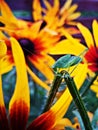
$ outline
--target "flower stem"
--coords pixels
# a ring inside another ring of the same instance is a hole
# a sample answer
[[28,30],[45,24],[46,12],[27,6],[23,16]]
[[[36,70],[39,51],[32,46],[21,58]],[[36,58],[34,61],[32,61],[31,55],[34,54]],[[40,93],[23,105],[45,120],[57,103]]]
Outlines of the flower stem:
[[88,116],[83,102],[80,96],[79,91],[78,91],[74,81],[72,77],[70,77],[69,73],[65,71],[65,75],[64,78],[70,92],[76,105],[78,109],[84,124],[85,130],[93,130]]
[[57,92],[60,85],[62,81],[63,77],[63,73],[57,73],[55,76],[51,89],[49,93],[49,96],[47,100],[46,104],[44,108],[43,113],[49,110],[52,104]]

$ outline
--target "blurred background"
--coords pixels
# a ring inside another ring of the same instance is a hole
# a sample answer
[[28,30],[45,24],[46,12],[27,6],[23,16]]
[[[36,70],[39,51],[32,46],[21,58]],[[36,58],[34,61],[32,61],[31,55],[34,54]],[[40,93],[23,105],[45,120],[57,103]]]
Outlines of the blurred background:
[[[81,17],[77,20],[83,23],[85,25],[89,27],[91,26],[92,20],[92,19],[96,18],[94,19],[98,19],[98,0],[73,0],[73,3],[77,3],[78,5],[78,12],[79,10],[82,14],[81,13]],[[32,0],[20,0],[22,1],[18,0],[13,0],[15,1],[11,0],[5,0],[9,5],[14,12],[16,16],[17,15],[19,17],[21,17],[28,20],[32,20]],[[66,0],[60,0],[61,6],[63,5]],[[48,0],[51,2],[52,4],[52,0]],[[41,1],[43,0],[39,0]]]

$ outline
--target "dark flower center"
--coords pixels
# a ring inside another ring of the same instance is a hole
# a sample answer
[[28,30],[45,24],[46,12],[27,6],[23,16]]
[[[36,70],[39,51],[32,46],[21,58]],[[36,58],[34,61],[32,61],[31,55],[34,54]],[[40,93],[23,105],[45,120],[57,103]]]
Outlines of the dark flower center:
[[19,39],[18,41],[20,44],[22,48],[25,55],[25,56],[30,55],[32,55],[34,52],[34,44],[31,40],[24,38]]

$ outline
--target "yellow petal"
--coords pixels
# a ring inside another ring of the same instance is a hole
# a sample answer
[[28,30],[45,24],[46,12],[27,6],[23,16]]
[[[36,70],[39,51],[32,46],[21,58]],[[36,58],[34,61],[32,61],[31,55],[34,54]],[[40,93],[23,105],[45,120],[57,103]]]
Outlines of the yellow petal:
[[59,9],[60,4],[59,0],[54,0],[54,7],[58,9]]
[[67,0],[63,6],[60,11],[60,15],[61,14],[71,6],[72,0]]
[[94,20],[92,25],[94,38],[95,40],[95,44],[98,48],[98,24],[96,20]]
[[91,33],[88,29],[88,28],[79,23],[77,25],[84,38],[86,43],[88,47],[94,46],[94,43],[93,38]]
[[79,41],[75,39],[68,33],[64,30],[63,29],[63,33],[67,38],[69,40],[63,40],[56,45],[55,48],[51,49],[49,53],[52,54],[71,54],[78,55],[86,49],[86,47],[80,43],[79,42]]
[[28,79],[26,69],[26,65],[24,55],[22,50],[19,44],[14,38],[10,38],[11,42],[12,52],[16,68],[17,76],[15,88],[14,93],[10,101],[9,107],[10,119],[11,124],[12,128],[12,129],[16,130],[23,129],[23,130],[25,129],[28,118],[29,111],[30,107],[30,99],[29,90]]
[[[17,74],[17,78],[15,90],[13,97],[14,101],[15,100],[19,98],[20,100],[21,96],[28,105],[29,107],[29,93],[28,80],[26,68],[26,65],[24,55],[22,50],[19,44],[14,38],[10,38],[11,42],[12,49],[12,53],[13,55],[16,68]],[[22,96],[21,91],[21,90],[25,90]],[[26,92],[26,96],[25,94]],[[21,82],[22,81],[24,82]]]
[[55,12],[55,16],[59,10],[60,6],[60,4],[59,0],[54,0],[53,8],[53,12]]
[[7,52],[7,47],[5,43],[3,43],[5,42],[1,40],[0,43],[0,59],[5,56],[5,55]]
[[[29,31],[35,32],[33,34],[33,35],[32,37],[32,32],[31,35],[31,39],[33,37],[33,39],[36,37],[37,37],[37,35],[39,32],[42,22],[41,19],[40,21],[33,23],[31,27],[29,27],[31,28],[27,30],[27,36],[30,32]],[[24,33],[24,30],[23,31]]]
[[54,47],[56,48],[51,48],[50,52],[48,53],[51,54],[56,55],[69,54],[78,55],[85,50],[85,47],[80,44],[70,42],[69,40],[64,40],[60,42]]
[[67,88],[58,100],[51,108],[50,110],[53,111],[54,115],[55,113],[56,120],[58,120],[62,118],[67,111],[72,100],[72,98],[68,89],[69,88]]
[[10,57],[6,55],[7,51],[7,48],[5,43],[3,42],[5,41],[0,41],[0,74],[3,74],[11,70],[13,65],[10,61]]

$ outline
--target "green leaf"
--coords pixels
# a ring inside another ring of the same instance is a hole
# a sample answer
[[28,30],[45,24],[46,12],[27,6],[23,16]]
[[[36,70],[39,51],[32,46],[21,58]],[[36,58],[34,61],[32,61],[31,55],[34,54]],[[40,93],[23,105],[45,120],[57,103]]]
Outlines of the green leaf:
[[77,64],[81,62],[83,60],[78,56],[71,56],[70,54],[66,54],[68,55],[63,56],[57,60],[53,66],[51,67],[55,70],[57,70],[59,67],[59,69],[62,68],[67,68]]

